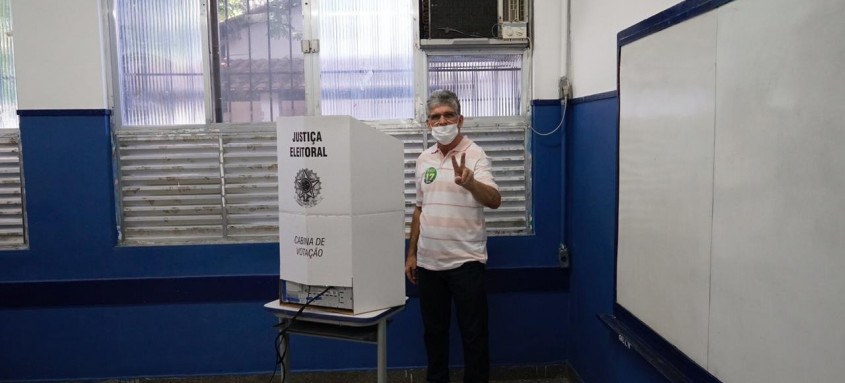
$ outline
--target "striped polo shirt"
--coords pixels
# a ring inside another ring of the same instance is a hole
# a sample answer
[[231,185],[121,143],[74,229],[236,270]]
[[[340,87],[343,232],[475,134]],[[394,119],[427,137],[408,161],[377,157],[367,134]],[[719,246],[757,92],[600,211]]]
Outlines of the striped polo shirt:
[[430,270],[446,270],[456,268],[469,261],[479,261],[486,264],[487,256],[486,241],[487,237],[483,211],[484,206],[477,201],[468,190],[454,182],[455,176],[451,159],[454,155],[459,165],[462,153],[466,153],[465,166],[473,170],[475,179],[498,190],[492,174],[491,160],[480,147],[468,138],[464,136],[457,146],[444,156],[436,144],[422,152],[416,163],[416,205],[422,207],[417,254],[417,266]]

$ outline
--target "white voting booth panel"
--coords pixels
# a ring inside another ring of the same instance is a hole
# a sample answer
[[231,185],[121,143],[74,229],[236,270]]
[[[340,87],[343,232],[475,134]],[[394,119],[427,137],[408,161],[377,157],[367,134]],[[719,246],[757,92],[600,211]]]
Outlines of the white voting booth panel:
[[290,117],[277,121],[277,137],[279,189],[279,212],[317,215],[333,215],[389,212],[404,209],[404,159],[402,142],[349,116],[327,116],[323,117]]
[[[316,301],[312,304],[351,309],[355,313],[371,311],[404,304],[404,212],[399,211],[386,213],[332,216],[315,216],[280,213],[280,279],[318,287],[302,297],[315,296],[327,286],[337,287],[338,296],[332,291],[324,302]],[[282,301],[300,301],[290,291],[287,299],[282,296]]]
[[280,119],[277,124],[280,266],[280,299],[284,302],[302,303],[331,286],[324,296],[313,301],[312,305],[348,309],[355,314],[404,304],[404,159],[402,142],[350,117],[335,116],[331,117],[294,117]]

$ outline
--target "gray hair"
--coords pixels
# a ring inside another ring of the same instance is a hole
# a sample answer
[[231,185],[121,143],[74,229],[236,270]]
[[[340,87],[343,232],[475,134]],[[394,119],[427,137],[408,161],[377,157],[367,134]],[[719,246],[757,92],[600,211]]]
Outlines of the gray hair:
[[440,105],[449,105],[459,116],[461,113],[460,101],[454,92],[448,90],[444,90],[436,90],[428,97],[426,104],[426,118],[433,108]]

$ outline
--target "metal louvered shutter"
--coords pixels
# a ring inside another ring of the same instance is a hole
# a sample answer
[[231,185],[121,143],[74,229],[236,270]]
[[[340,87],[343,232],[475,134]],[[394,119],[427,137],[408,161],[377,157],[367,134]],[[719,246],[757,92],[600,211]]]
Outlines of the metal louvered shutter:
[[[216,124],[205,127],[154,129],[135,128],[119,130],[116,135],[119,176],[118,190],[121,207],[121,235],[124,244],[184,244],[209,243],[278,242],[278,202],[276,140],[275,126],[271,124],[249,125]],[[497,209],[485,209],[488,232],[492,235],[518,235],[532,233],[530,214],[530,161],[526,154],[526,136],[527,122],[521,119],[467,119],[463,132],[482,147],[492,159],[495,178],[502,196],[502,205]],[[369,124],[403,141],[404,153],[406,229],[409,225],[415,204],[415,160],[428,145],[424,125],[413,122],[370,122]]]
[[117,137],[118,145],[120,182],[119,187],[122,214],[121,229],[124,242],[131,244],[154,244],[207,242],[221,239],[223,235],[222,181],[221,176],[219,134],[201,129],[158,130],[147,130],[121,129]]
[[487,232],[491,235],[518,235],[529,234],[533,232],[529,215],[531,199],[530,180],[530,159],[527,155],[526,132],[528,128],[528,122],[521,119],[466,119],[462,132],[480,146],[492,160],[493,174],[501,195],[502,203],[498,209],[485,209]]
[[367,122],[367,123],[388,134],[402,141],[404,145],[404,181],[405,211],[405,228],[406,234],[410,232],[410,226],[412,217],[416,204],[416,196],[415,173],[416,160],[426,147],[425,142],[424,126],[417,123],[408,123],[403,126],[384,126],[383,123],[378,123]]
[[255,126],[247,128],[231,127],[223,131],[223,167],[226,237],[239,242],[249,242],[261,241],[265,242],[278,241],[278,210],[277,147],[275,125],[268,125],[263,128]]
[[184,129],[121,129],[117,135],[120,177],[119,188],[121,207],[121,229],[124,244],[166,244],[232,242],[272,242],[278,239],[278,211],[276,169],[276,136],[273,124],[262,125],[197,127]]
[[24,248],[27,242],[26,236],[22,178],[21,173],[21,160],[19,140],[20,134],[16,131],[0,133],[0,248]]

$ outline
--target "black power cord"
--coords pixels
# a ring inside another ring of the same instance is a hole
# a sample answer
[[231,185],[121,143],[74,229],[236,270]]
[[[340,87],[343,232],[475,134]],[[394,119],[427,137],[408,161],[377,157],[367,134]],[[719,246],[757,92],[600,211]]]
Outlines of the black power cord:
[[304,310],[308,306],[314,301],[331,289],[331,286],[325,288],[322,292],[311,298],[303,305],[300,308],[291,318],[282,320],[281,322],[272,327],[281,327],[276,337],[274,342],[276,357],[276,363],[272,374],[268,382],[272,382],[280,364],[282,367],[282,378],[281,382],[284,383],[287,377],[287,371],[284,363],[284,359],[287,353],[288,345],[285,345],[284,351],[280,353],[279,349],[284,341],[286,335],[289,328]]

